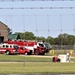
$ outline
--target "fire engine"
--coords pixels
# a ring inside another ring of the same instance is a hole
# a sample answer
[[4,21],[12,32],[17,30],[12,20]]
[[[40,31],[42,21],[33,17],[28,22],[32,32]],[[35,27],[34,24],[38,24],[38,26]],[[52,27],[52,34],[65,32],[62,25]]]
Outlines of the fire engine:
[[15,44],[11,44],[3,43],[4,44],[0,44],[0,54],[4,54],[5,52],[6,55],[13,54],[27,54],[28,51],[29,53],[29,50],[23,47],[19,47],[19,46]]
[[8,40],[6,41],[5,42],[5,43],[12,44],[16,44],[20,46],[22,46],[28,49],[30,51],[26,54],[30,55],[32,54],[39,55],[39,54],[43,55],[48,52],[49,52],[52,47],[47,43],[45,42],[40,42],[28,41],[22,41],[14,40],[16,41]]

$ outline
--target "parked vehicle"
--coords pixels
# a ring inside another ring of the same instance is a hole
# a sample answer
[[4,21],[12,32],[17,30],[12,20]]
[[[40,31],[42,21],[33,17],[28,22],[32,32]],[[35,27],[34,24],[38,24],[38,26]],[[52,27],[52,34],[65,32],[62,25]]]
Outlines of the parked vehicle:
[[35,54],[35,55],[39,55],[39,54],[43,55],[48,52],[50,51],[51,47],[48,43],[44,42],[39,42],[27,41],[22,41],[14,40],[16,41],[9,40],[5,41],[5,43],[12,44],[18,44],[16,45],[24,47],[29,50],[28,55]]
[[2,43],[4,44],[0,44],[0,54],[4,54],[4,53],[8,55],[11,54],[26,54],[30,51],[29,50],[23,47],[19,47],[18,45],[14,44]]
[[29,55],[27,54],[31,51],[30,50],[24,47],[18,47],[18,54],[22,54]]

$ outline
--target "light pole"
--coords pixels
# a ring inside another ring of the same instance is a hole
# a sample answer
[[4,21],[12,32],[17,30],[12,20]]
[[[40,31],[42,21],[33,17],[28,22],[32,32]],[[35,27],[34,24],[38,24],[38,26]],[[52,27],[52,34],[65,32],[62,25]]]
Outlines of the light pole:
[[[74,18],[74,14],[72,15],[73,17],[73,27],[74,29],[73,30],[75,35],[75,25]],[[75,54],[75,38],[74,40],[74,56]],[[74,37],[75,37],[75,36],[74,35]]]

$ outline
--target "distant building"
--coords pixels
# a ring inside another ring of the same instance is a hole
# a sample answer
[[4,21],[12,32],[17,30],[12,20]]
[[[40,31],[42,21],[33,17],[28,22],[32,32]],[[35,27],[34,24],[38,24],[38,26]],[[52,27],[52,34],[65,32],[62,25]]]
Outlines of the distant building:
[[0,43],[8,39],[8,35],[10,30],[9,27],[0,21]]

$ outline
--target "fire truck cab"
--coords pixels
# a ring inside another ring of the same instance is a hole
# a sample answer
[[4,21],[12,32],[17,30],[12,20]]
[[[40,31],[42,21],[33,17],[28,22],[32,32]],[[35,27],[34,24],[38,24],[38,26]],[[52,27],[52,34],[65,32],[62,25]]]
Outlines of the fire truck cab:
[[44,55],[46,51],[45,49],[45,45],[41,42],[26,42],[25,44],[25,48],[29,49],[30,50],[29,54],[32,55],[30,54],[40,55]]

